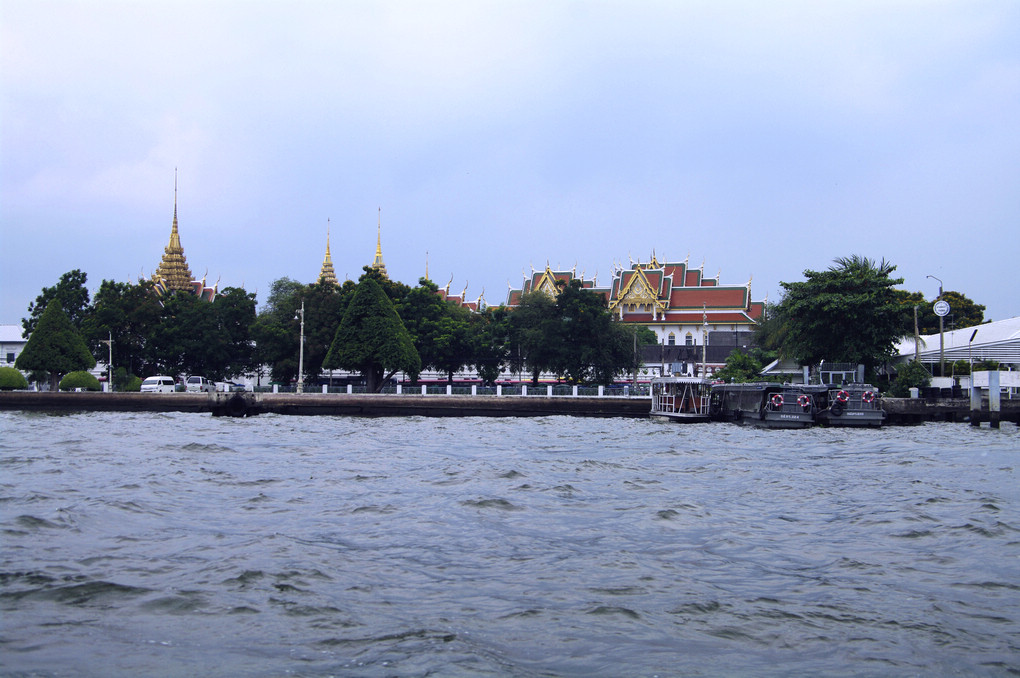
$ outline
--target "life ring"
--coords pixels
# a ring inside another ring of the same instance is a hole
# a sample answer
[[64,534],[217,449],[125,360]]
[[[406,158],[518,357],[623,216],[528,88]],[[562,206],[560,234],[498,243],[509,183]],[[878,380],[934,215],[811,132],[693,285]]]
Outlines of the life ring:
[[810,398],[805,394],[801,394],[803,395],[798,396],[797,403],[803,408],[807,408],[810,403]]
[[772,395],[770,400],[773,408],[778,409],[783,407],[784,401],[782,394],[776,393]]
[[865,391],[862,395],[862,401],[869,404],[874,401],[875,395],[873,391]]
[[838,417],[842,415],[844,410],[844,404],[838,400],[831,405],[830,410],[832,416]]
[[846,403],[849,399],[849,393],[845,390],[839,390],[836,395],[836,400],[841,403]]

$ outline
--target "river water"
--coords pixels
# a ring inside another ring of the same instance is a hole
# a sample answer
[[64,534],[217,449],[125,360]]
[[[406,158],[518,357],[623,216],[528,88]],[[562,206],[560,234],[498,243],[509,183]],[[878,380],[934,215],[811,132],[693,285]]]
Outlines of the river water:
[[103,413],[56,415],[0,411],[0,673],[6,676],[866,676],[1020,676],[1020,432],[1010,423],[997,430],[948,423],[874,430],[769,431],[724,424],[679,425],[642,420],[569,418],[459,419],[258,416],[239,420],[195,414]]

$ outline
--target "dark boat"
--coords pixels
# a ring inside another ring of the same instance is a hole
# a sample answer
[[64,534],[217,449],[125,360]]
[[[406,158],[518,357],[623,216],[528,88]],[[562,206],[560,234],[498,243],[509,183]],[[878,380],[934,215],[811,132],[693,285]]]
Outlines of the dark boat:
[[815,397],[817,408],[815,418],[817,423],[828,426],[871,427],[880,427],[886,417],[886,413],[881,407],[881,399],[876,389],[869,384],[852,383],[841,385],[813,385],[804,388]]
[[710,405],[713,420],[743,423],[771,428],[803,428],[813,425],[815,409],[814,395],[798,385],[761,382],[757,383],[721,384],[713,386]]
[[679,422],[710,422],[711,381],[693,377],[659,377],[651,380],[651,416],[663,418]]

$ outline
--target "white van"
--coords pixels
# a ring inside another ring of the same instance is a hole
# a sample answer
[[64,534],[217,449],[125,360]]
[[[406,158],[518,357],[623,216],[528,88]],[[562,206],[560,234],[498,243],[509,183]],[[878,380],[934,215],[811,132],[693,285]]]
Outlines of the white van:
[[175,383],[173,378],[168,376],[152,376],[143,380],[140,389],[141,392],[159,393],[173,393],[176,389]]

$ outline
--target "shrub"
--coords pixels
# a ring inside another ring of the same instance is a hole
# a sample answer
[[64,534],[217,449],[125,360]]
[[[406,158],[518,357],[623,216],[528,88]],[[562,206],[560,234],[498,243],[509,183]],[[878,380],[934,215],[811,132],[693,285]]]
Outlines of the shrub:
[[91,391],[96,391],[100,390],[100,383],[92,374],[86,371],[76,371],[68,373],[60,382],[59,385],[60,390],[67,390],[72,391],[78,388]]
[[926,368],[920,363],[916,361],[911,361],[897,370],[897,375],[890,390],[890,394],[894,397],[909,397],[909,389],[913,387],[922,388],[929,386],[931,382],[931,376]]
[[11,367],[0,367],[0,390],[25,389],[28,387],[28,382],[19,370]]
[[129,375],[122,384],[118,388],[123,391],[130,392],[139,392],[142,382],[142,378],[134,375]]

